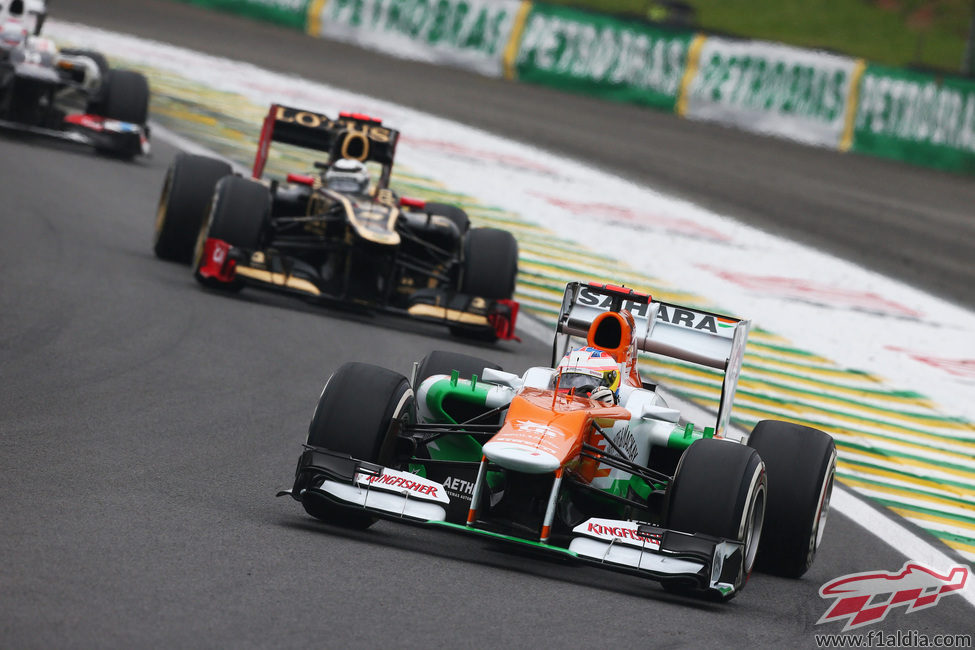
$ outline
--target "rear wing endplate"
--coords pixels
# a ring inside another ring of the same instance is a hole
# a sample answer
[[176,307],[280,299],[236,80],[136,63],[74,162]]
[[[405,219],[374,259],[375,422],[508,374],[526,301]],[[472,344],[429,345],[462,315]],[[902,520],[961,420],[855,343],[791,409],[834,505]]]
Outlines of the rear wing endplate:
[[572,336],[585,340],[592,320],[604,311],[626,309],[633,315],[636,327],[633,335],[639,350],[717,369],[724,373],[715,434],[720,435],[728,426],[750,326],[750,321],[670,303],[653,300],[652,296],[619,286],[572,282],[566,286],[558,321],[553,349],[553,368],[571,347]]
[[264,120],[252,173],[254,179],[262,176],[268,157],[271,142],[279,142],[328,153],[328,165],[338,158],[348,158],[381,164],[383,170],[377,187],[384,188],[388,186],[400,131],[383,126],[381,120],[357,113],[342,113],[336,120],[317,112],[272,104]]

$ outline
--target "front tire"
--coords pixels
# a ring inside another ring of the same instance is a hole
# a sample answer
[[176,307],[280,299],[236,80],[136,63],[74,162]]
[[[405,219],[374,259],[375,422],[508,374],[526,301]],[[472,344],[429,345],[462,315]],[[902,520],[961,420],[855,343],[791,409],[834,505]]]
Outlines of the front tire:
[[[765,469],[762,459],[754,449],[730,441],[711,439],[701,439],[690,445],[681,458],[675,476],[668,489],[667,528],[683,532],[703,534],[743,542],[741,571],[735,578],[734,589],[728,595],[709,591],[695,593],[719,600],[730,600],[742,589],[753,567],[761,539],[766,506],[767,484]],[[693,591],[685,583],[663,583],[668,590],[682,592]]]
[[[307,441],[308,445],[348,454],[354,458],[388,467],[394,459],[395,443],[400,427],[414,417],[414,395],[406,378],[397,373],[374,365],[352,362],[343,365],[331,376],[324,387],[310,425]],[[378,519],[370,514],[338,506],[323,498],[306,493],[302,500],[303,507],[309,515],[325,522],[361,529],[371,526]]]
[[232,168],[228,163],[212,158],[179,152],[168,169],[157,208],[153,248],[155,255],[161,259],[187,264],[193,260],[194,247],[214,192],[214,187],[221,178],[232,173]]
[[514,293],[518,267],[518,242],[509,231],[491,228],[477,228],[470,231],[465,240],[465,256],[460,287],[462,293],[491,300],[504,299],[511,299]]
[[[467,295],[479,297],[489,300],[510,300],[514,294],[518,268],[518,242],[510,232],[492,228],[477,228],[469,231],[464,242],[464,259],[460,281],[460,292]],[[498,338],[493,329],[453,326],[449,329],[454,335],[464,338],[492,342]]]
[[821,543],[826,523],[836,467],[836,448],[832,437],[820,430],[788,422],[766,420],[757,423],[747,443],[760,454],[767,468],[770,496],[766,510],[770,523],[762,537],[758,553],[757,567],[760,571],[784,577],[799,578],[810,568]]
[[103,81],[104,86],[103,103],[100,107],[102,116],[107,118],[142,126],[147,123],[149,104],[149,85],[145,76],[138,72],[127,70],[110,70]]
[[271,214],[271,195],[267,188],[259,182],[236,176],[226,176],[217,183],[206,222],[200,229],[195,248],[193,267],[196,279],[206,286],[233,291],[239,290],[243,285],[238,281],[227,283],[214,281],[199,274],[198,270],[203,262],[204,243],[207,238],[221,239],[234,247],[251,252],[259,248]]

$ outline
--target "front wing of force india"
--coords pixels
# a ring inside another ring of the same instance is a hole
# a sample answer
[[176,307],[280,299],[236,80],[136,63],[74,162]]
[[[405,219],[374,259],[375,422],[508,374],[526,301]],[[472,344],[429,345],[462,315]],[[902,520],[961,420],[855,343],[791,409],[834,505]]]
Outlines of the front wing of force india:
[[[457,514],[471,514],[468,500],[457,501],[443,483],[412,473],[354,459],[348,455],[317,448],[308,448],[301,457],[296,482],[299,492],[283,489],[277,496],[289,495],[300,501],[321,506],[354,509],[378,518],[439,527],[456,532],[473,534],[530,547],[599,567],[665,582],[693,583],[696,591],[715,593],[723,597],[730,597],[745,580],[742,542],[698,534],[690,534],[630,520],[591,517],[573,527],[568,535],[556,540],[523,537],[498,531],[489,522],[478,519],[475,510],[470,518]],[[478,501],[489,471],[502,469],[485,461],[474,484],[473,502]],[[551,493],[552,507],[558,495],[560,481],[556,481]]]

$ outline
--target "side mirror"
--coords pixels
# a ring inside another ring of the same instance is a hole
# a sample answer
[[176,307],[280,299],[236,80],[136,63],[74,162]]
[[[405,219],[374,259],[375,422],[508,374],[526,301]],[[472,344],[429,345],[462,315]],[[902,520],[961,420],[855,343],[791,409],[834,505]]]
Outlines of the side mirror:
[[641,413],[641,418],[659,420],[676,423],[680,418],[680,411],[672,408],[649,404],[645,404]]
[[400,206],[420,211],[424,210],[426,204],[426,200],[407,197],[400,197],[399,204]]

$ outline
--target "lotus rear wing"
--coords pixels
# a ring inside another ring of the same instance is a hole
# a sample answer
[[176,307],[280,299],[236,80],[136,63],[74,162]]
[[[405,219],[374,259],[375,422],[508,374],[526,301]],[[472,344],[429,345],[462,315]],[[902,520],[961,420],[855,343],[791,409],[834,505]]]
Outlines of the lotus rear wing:
[[572,345],[573,336],[585,340],[592,320],[602,312],[628,310],[634,316],[635,328],[633,335],[639,350],[717,369],[724,372],[716,426],[716,435],[721,435],[727,428],[743,359],[750,321],[655,300],[650,295],[619,286],[590,283],[570,282],[566,287],[556,328],[552,366],[556,366]]
[[340,113],[336,120],[317,112],[272,104],[264,120],[252,173],[253,178],[261,178],[268,158],[271,142],[279,142],[328,153],[327,166],[339,158],[350,158],[366,162],[375,162],[382,166],[382,172],[376,187],[381,189],[388,187],[400,131],[383,126],[380,119],[357,113]]

